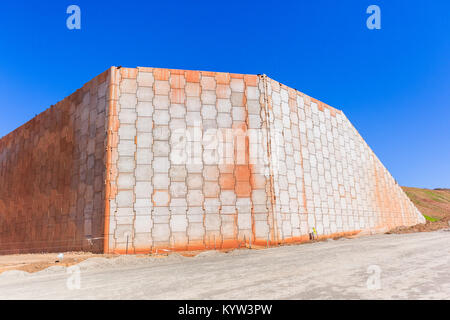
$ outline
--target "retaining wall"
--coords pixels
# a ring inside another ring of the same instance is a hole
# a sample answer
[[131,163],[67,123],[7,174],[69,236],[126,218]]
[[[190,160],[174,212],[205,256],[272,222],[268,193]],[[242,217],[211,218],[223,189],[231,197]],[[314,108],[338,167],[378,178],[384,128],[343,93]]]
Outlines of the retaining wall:
[[421,215],[373,153],[342,112],[264,76],[147,68],[122,68],[114,74],[117,87],[113,112],[110,179],[108,240],[104,250],[118,252],[149,252],[157,249],[188,250],[237,247],[245,244],[268,245],[291,242],[307,241],[312,237],[330,237],[363,231],[378,232],[399,225],[410,225],[425,221]]
[[265,76],[152,68],[119,68],[113,67],[85,85],[73,94],[0,140],[0,253],[82,250],[95,252],[146,253],[161,250],[200,250],[308,241],[312,238],[331,237],[362,232],[380,232],[393,227],[424,223],[424,219],[342,112]]

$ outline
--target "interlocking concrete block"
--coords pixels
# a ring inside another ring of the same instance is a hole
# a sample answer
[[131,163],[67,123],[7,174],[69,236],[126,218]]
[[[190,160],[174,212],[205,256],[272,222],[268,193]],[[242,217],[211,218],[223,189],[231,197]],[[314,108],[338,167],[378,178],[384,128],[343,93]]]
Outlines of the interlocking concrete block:
[[152,237],[153,241],[168,241],[170,236],[170,225],[164,223],[164,224],[159,223],[155,223],[153,226],[152,231]]
[[170,114],[171,118],[179,118],[184,119],[186,114],[186,108],[184,105],[180,104],[172,104],[169,109]]
[[150,117],[144,117],[140,116],[136,122],[136,128],[138,132],[152,132],[153,128],[153,119]]
[[215,214],[207,214],[205,217],[205,229],[208,231],[220,230],[221,222],[219,215]]
[[211,197],[216,198],[219,196],[220,190],[219,184],[216,182],[209,181],[205,181],[203,187],[203,192],[205,197]]
[[155,109],[163,110],[167,110],[170,104],[169,96],[165,95],[155,95],[153,99],[153,104]]
[[170,134],[169,127],[164,125],[155,125],[153,128],[153,140],[156,141],[168,141],[169,139]]
[[153,155],[151,149],[145,149],[137,148],[136,155],[136,165],[151,165],[152,159],[153,159]]
[[185,197],[187,192],[187,186],[185,182],[173,182],[170,184],[170,188],[171,196],[174,197],[178,198],[179,197]]
[[169,155],[170,147],[168,142],[166,141],[154,141],[153,144],[153,152],[154,156],[161,157],[166,157]]
[[191,190],[189,189],[187,196],[188,205],[191,206],[201,206],[203,205],[204,197],[202,190]]
[[186,122],[188,126],[192,126],[201,128],[202,123],[202,119],[203,119],[200,112],[192,112],[188,111],[186,115]]
[[201,94],[201,98],[202,104],[207,105],[214,105],[216,102],[216,92],[214,91],[207,90],[203,90]]
[[150,198],[151,195],[153,191],[153,186],[151,182],[147,181],[139,181],[135,183],[134,193],[135,191],[136,198],[146,199]]
[[199,83],[195,83],[189,82],[187,84],[186,82],[185,88],[186,96],[188,97],[188,101],[189,101],[189,97],[196,97],[196,99],[198,99],[197,97],[199,97],[201,93],[201,88]]
[[162,207],[167,207],[168,205],[170,200],[170,196],[168,191],[164,190],[155,190],[153,196],[153,202],[155,206]]
[[139,72],[137,76],[137,82],[141,88],[141,86],[148,87],[152,87],[154,82],[154,78],[153,73],[149,72]]
[[203,176],[205,180],[210,181],[217,181],[219,177],[219,170],[218,166],[204,166],[203,171]]
[[187,184],[189,189],[201,189],[203,185],[203,176],[200,174],[195,174],[189,173],[188,177],[187,178]]
[[156,95],[168,95],[170,90],[170,86],[168,81],[156,80],[155,79],[154,86],[153,85],[154,89]]
[[135,79],[123,79],[120,84],[120,88],[122,93],[136,93],[137,87],[137,83]]
[[117,162],[117,168],[119,172],[124,173],[134,173],[135,167],[135,162],[134,157],[130,156],[129,157],[125,156],[121,156],[119,160]]
[[121,123],[122,124],[132,124],[134,125],[136,123],[137,115],[134,109],[123,109],[119,114],[119,120]]
[[174,165],[173,167],[172,165],[169,171],[169,175],[171,179],[171,181],[178,182],[183,182],[186,180],[187,172],[186,167],[181,165]]
[[118,146],[118,151],[121,156],[134,156],[134,154],[136,150],[136,146],[133,140],[121,140]]
[[228,99],[217,99],[217,101],[216,103],[218,112],[224,113],[228,113],[231,111],[232,105],[230,100]]
[[136,166],[135,172],[135,176],[137,181],[150,181],[153,175],[153,171],[151,165],[138,165],[140,166]]
[[152,165],[154,173],[168,173],[169,171],[170,163],[168,158],[166,157],[154,157]]
[[166,125],[169,123],[170,117],[169,112],[166,110],[155,110],[153,114],[153,120],[156,125]]
[[188,222],[186,216],[178,215],[172,215],[170,219],[170,228],[172,232],[186,232],[188,226]]
[[137,132],[136,139],[137,147],[140,148],[151,148],[152,144],[154,143],[152,134],[147,132],[139,132],[138,134]]
[[224,205],[235,205],[236,201],[236,194],[233,192],[235,191],[227,190],[222,190],[220,194],[220,200],[223,206]]
[[258,100],[259,98],[259,91],[257,87],[249,86],[246,89],[246,95],[248,100]]
[[123,93],[120,95],[119,102],[121,110],[124,109],[134,109],[137,103],[137,98],[135,94],[129,93]]
[[203,105],[201,112],[203,119],[216,119],[217,115],[217,113],[215,105]]
[[243,80],[241,79],[231,79],[230,86],[232,91],[235,92],[244,92],[245,85]]
[[232,120],[233,122],[231,115],[228,113],[218,113],[217,116],[217,124],[219,128],[230,128],[232,124]]
[[216,82],[214,77],[206,76],[202,76],[201,79],[200,83],[201,83],[202,90],[215,90],[216,88]]
[[144,101],[141,99],[139,99],[139,101],[136,106],[136,112],[139,117],[151,117],[152,115],[154,110],[152,102]]
[[154,173],[152,179],[153,185],[155,189],[168,189],[170,184],[170,179],[167,173]]
[[133,206],[134,200],[134,194],[133,190],[120,190],[117,195],[116,202],[117,202],[117,206],[121,208],[126,208],[126,207],[130,208]]
[[261,119],[259,115],[249,115],[248,118],[249,124],[249,128],[252,129],[260,129],[262,127],[262,123]]
[[241,107],[233,107],[232,110],[232,116],[234,121],[245,121],[247,116],[246,113],[245,108]]
[[188,228],[188,235],[190,240],[193,240],[202,239],[205,233],[205,229],[204,228],[203,223],[189,223]]
[[119,189],[131,189],[134,187],[135,183],[135,178],[133,174],[122,173],[124,174],[119,174],[117,181],[117,185]]
[[126,140],[133,140],[136,135],[136,129],[135,125],[131,124],[122,124],[119,129],[118,132],[120,138]]

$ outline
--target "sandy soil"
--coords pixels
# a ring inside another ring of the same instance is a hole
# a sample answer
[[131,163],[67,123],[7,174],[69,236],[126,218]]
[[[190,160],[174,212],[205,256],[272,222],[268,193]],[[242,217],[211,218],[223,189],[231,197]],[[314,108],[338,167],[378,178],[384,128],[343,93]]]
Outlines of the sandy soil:
[[59,261],[56,253],[28,254],[0,255],[0,274],[5,271],[12,270],[18,270],[33,273],[47,268],[53,266],[62,266],[67,267],[81,262],[89,258],[96,257],[112,258],[117,255],[110,255],[94,254],[86,252],[65,252],[62,260]]
[[[186,257],[176,254],[157,258],[147,256],[91,257],[77,264],[71,271],[63,266],[54,266],[32,274],[22,271],[6,271],[0,274],[0,299],[233,299],[450,299],[450,231],[441,231],[404,234],[385,234],[348,239],[343,239],[257,250],[242,249],[224,253],[212,251],[202,253],[194,257]],[[74,275],[78,281],[79,287],[73,287]]]

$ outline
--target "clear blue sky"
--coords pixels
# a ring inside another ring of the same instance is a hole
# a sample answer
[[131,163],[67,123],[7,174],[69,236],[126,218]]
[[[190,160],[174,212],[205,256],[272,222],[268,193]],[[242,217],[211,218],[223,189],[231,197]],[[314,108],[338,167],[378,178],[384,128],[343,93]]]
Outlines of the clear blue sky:
[[[450,187],[450,0],[408,1],[391,0],[289,1],[233,1],[187,1],[25,1],[2,1],[0,13],[0,137],[6,134],[63,98],[112,65],[129,67],[144,66],[251,73],[262,73],[342,110],[400,184],[421,187]],[[75,3],[81,7],[81,30],[67,30],[66,25],[66,7]],[[366,7],[376,3],[381,9],[381,30],[369,30],[366,26]]]

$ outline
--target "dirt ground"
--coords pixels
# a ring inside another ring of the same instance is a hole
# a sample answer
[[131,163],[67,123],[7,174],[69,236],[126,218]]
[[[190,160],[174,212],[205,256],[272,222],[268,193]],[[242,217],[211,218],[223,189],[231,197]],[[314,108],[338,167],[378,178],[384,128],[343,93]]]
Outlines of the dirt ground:
[[258,250],[248,249],[235,250],[225,253],[214,251],[203,252],[193,257],[185,257],[178,254],[156,257],[131,255],[106,258],[100,257],[89,258],[70,268],[55,266],[31,274],[23,271],[6,271],[0,274],[0,299],[245,299],[438,299],[450,299],[450,230],[404,234],[383,234],[346,239],[330,240],[306,244],[285,246]]
[[67,267],[81,262],[89,258],[96,257],[100,257],[109,258],[117,256],[115,255],[94,254],[86,252],[65,252],[62,260],[59,261],[56,253],[28,254],[0,255],[0,274],[5,271],[12,270],[18,270],[28,272],[30,273],[37,272],[52,266],[62,266]]

